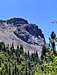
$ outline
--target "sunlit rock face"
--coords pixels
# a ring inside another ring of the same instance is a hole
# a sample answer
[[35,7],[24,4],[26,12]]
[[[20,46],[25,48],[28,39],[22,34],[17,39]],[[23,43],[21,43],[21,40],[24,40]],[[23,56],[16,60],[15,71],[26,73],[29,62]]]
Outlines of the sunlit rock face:
[[40,30],[36,24],[29,24],[27,20],[20,18],[11,18],[11,19],[4,21],[6,20],[0,20],[0,41],[6,42],[4,43],[7,44],[11,45],[13,42],[15,47],[18,45],[22,44],[24,48],[24,51],[28,52],[29,49],[30,54],[33,53],[35,53],[37,51],[40,57],[42,50],[42,48],[45,44],[45,39],[43,34],[41,30],[41,28]]

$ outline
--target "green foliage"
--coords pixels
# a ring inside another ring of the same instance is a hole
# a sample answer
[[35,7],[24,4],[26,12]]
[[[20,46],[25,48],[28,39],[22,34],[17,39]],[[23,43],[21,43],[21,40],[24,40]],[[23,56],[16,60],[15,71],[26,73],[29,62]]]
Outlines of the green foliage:
[[[36,65],[37,62],[38,64],[38,55],[36,51],[36,55],[35,53],[32,58],[32,54],[30,57],[29,52],[28,53],[24,53],[23,47],[24,46],[20,45],[20,49],[18,45],[16,49],[14,48],[14,44],[12,44],[12,45],[9,49],[9,45],[5,46],[5,44],[4,43],[0,43],[0,49],[1,47],[0,56],[0,75],[32,75],[33,73],[34,68]],[[5,47],[5,51],[4,49]],[[32,61],[32,59],[33,59],[33,60]]]
[[[32,54],[32,55],[29,54],[29,50],[26,54],[26,51],[24,54],[24,50],[22,45],[18,46],[17,47],[15,50],[14,45],[13,43],[10,49],[9,45],[5,46],[5,45],[2,41],[0,44],[0,75],[57,75],[57,56],[54,52],[54,50],[50,49],[52,50],[46,50],[46,48],[44,45],[43,47],[41,59],[39,59],[38,54],[37,52]],[[55,36],[52,32],[53,37],[52,35],[52,39],[50,39],[52,45],[52,43],[56,41],[53,40],[55,40]]]
[[[24,53],[23,49],[23,45],[20,49],[18,45],[16,49],[15,48],[13,54],[10,53],[12,53],[11,51],[12,49],[8,47],[10,46],[8,46],[4,48],[7,50],[3,51],[5,50],[1,50],[0,55],[0,75],[57,75],[57,57],[55,54],[54,56],[53,50],[48,50],[50,51],[46,52],[46,54],[43,59],[43,60],[40,61],[38,57],[37,51],[36,53],[31,55],[30,57],[29,52],[27,53],[29,54],[25,53]],[[6,51],[10,50],[9,53]],[[20,51],[20,50],[22,50],[21,54]]]
[[[56,35],[53,31],[49,39],[52,46],[52,49],[47,51],[46,51],[45,55],[43,51],[42,53],[42,59],[40,63],[40,65],[36,65],[36,67],[35,67],[33,72],[34,74],[35,75],[57,75],[57,52],[55,50],[55,45],[56,39]],[[45,50],[44,47],[43,50]],[[46,56],[43,56],[44,55]]]
[[39,65],[40,64],[36,65],[36,67],[34,68],[33,75],[57,75],[57,56],[54,55],[53,51],[48,51],[46,54],[46,56],[43,60],[42,59],[43,63]]

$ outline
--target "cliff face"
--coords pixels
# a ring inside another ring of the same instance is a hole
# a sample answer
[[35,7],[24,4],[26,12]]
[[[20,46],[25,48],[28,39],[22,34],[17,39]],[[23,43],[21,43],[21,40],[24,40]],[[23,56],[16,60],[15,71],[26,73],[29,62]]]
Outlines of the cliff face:
[[[41,43],[44,43],[44,36],[40,28],[39,30],[38,27],[36,25],[32,24],[20,24],[22,25],[19,24],[15,32],[14,32],[17,37],[26,42],[30,44],[40,45]],[[43,45],[45,44],[42,44]]]
[[4,20],[0,20],[0,41],[2,41],[6,43],[6,44],[10,44],[10,46],[13,42],[15,47],[16,45],[21,44],[22,44],[24,48],[24,52],[25,50],[27,53],[28,49],[30,53],[33,53],[37,51],[40,57],[43,45],[45,45],[45,39],[43,34],[41,30],[41,28],[40,30],[36,24],[29,24],[28,21],[21,18],[13,18],[5,21]]

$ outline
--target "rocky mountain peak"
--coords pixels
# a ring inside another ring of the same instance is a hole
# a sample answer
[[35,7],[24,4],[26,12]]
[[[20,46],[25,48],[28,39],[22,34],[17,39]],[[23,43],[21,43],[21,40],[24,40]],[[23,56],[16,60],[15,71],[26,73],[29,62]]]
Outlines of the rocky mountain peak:
[[[27,20],[20,18],[12,18],[8,20],[0,20],[0,41],[2,41],[6,43],[6,44],[10,44],[10,46],[13,42],[15,46],[19,44],[22,44],[24,48],[25,51],[28,51],[29,49],[30,53],[32,53],[37,51],[40,55],[41,54],[42,48],[45,44],[45,42],[44,33],[43,35],[41,28],[40,30],[36,24],[29,24]],[[33,49],[32,50],[32,48],[33,48]]]
[[0,20],[0,23],[5,22],[7,22],[7,24],[13,24],[11,23],[16,24],[28,24],[28,21],[22,18],[17,18],[16,17],[6,20]]

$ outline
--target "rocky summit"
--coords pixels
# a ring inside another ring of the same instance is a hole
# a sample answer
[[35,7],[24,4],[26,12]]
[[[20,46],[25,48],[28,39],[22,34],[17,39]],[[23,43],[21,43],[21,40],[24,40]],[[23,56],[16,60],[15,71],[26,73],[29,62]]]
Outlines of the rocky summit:
[[41,28],[40,30],[36,24],[29,24],[27,20],[20,18],[12,18],[8,20],[0,20],[0,43],[1,41],[5,43],[5,44],[9,44],[11,47],[12,43],[13,43],[16,48],[17,45],[21,45],[19,44],[23,45],[24,51],[27,52],[28,52],[28,49],[30,54],[36,52],[37,51],[40,57],[42,50],[42,49],[45,44],[45,39],[43,34],[41,30]]

